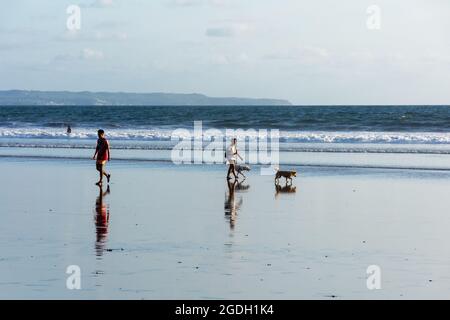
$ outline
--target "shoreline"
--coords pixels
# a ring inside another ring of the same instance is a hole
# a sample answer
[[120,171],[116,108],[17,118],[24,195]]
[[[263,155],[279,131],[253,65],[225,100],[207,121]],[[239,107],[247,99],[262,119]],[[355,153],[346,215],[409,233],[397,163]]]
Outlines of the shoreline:
[[[341,168],[375,169],[398,170],[409,170],[440,171],[445,172],[450,171],[450,155],[446,154],[388,153],[346,153],[324,152],[289,152],[279,151],[279,163],[274,166],[287,167],[308,167]],[[93,149],[34,148],[24,148],[0,147],[0,158],[45,159],[74,160],[86,160],[91,159],[93,153]],[[161,162],[172,163],[171,156],[171,150],[131,150],[111,149],[112,161]],[[186,165],[193,165],[210,166],[221,165],[225,166],[225,163],[211,163],[203,162],[199,164],[192,162],[185,162]],[[250,163],[250,165],[258,168],[267,167],[268,165]],[[250,154],[246,153],[247,159]]]

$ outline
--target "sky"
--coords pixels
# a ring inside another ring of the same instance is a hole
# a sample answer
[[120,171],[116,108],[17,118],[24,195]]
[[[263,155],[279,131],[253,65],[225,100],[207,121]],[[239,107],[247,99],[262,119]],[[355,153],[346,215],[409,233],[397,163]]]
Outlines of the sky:
[[[392,104],[450,104],[450,0],[313,0],[151,0],[1,0],[0,5],[0,89],[144,92],[198,93],[222,97],[226,96],[285,99],[299,105]],[[75,21],[66,8],[75,4],[80,10],[80,29],[68,28],[67,21]]]

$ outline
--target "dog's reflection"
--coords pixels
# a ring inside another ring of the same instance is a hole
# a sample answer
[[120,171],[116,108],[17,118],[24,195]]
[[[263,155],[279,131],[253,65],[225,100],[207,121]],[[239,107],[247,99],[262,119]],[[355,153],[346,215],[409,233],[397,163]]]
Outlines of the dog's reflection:
[[287,183],[283,186],[282,186],[279,184],[275,183],[275,198],[277,198],[278,197],[280,193],[284,193],[291,194],[296,193],[296,186],[292,186],[291,184],[287,184]]
[[108,232],[109,218],[110,213],[108,205],[104,203],[104,198],[110,193],[110,189],[109,184],[105,192],[100,184],[99,189],[99,194],[96,200],[95,207],[95,217],[94,217],[96,229],[96,241],[95,246],[96,256],[98,257],[102,256],[104,251]]
[[235,188],[236,192],[245,192],[249,190],[250,186],[249,184],[245,184],[245,179],[241,181],[236,181],[236,186]]
[[236,200],[236,191],[244,191],[249,189],[249,185],[244,185],[235,180],[232,183],[229,179],[227,182],[228,190],[225,194],[225,201],[224,206],[225,216],[227,220],[229,220],[230,225],[230,229],[233,230],[235,226],[237,214],[242,204],[242,197],[238,197]]

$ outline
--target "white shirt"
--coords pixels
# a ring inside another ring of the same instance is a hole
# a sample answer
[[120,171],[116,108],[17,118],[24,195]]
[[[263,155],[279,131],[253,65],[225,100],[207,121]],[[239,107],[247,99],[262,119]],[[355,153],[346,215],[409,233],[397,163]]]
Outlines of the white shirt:
[[233,144],[228,147],[226,153],[226,157],[228,162],[236,162],[237,158],[236,157],[237,149],[236,151],[236,146]]

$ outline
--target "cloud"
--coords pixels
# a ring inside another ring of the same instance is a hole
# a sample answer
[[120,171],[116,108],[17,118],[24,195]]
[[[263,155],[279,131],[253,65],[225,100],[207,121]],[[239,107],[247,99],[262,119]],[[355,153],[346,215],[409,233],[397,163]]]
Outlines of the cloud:
[[362,70],[370,70],[371,72],[375,72],[390,70],[403,71],[409,71],[413,70],[413,65],[420,64],[420,57],[413,54],[406,54],[396,51],[380,52],[376,52],[369,50],[360,50],[356,51],[353,51],[346,54],[341,53],[340,55],[335,57],[335,64],[348,69],[353,69],[359,72]]
[[206,29],[205,35],[209,37],[233,37],[241,35],[245,33],[250,30],[250,26],[248,24],[244,23],[235,23],[227,26],[213,27],[211,27]]
[[318,47],[308,46],[300,47],[293,48],[286,50],[268,54],[264,56],[264,59],[273,60],[295,60],[301,63],[307,64],[311,64],[320,63],[326,61],[331,57],[330,53],[326,49]]
[[250,61],[250,59],[247,53],[243,52],[237,55],[221,54],[215,54],[211,56],[210,61],[212,64],[219,65],[226,65],[242,63],[246,63]]
[[104,57],[104,55],[102,51],[89,48],[84,48],[81,53],[80,58],[84,60],[102,60]]
[[229,0],[168,0],[168,4],[172,6],[185,7],[194,7],[207,5],[212,6],[223,6],[227,4]]
[[209,4],[215,6],[223,6],[227,4],[228,4],[229,0],[209,0]]
[[102,6],[111,6],[113,4],[113,0],[97,0],[96,2],[100,4]]
[[232,29],[227,27],[218,27],[214,28],[208,28],[205,33],[206,36],[211,37],[230,37],[234,36],[234,33]]
[[128,33],[121,31],[107,32],[103,31],[87,32],[76,32],[68,31],[61,35],[57,37],[56,40],[61,41],[83,41],[87,42],[96,41],[123,41],[128,39]]
[[124,21],[106,20],[104,21],[99,22],[95,25],[95,29],[107,29],[107,30],[120,28],[128,25],[128,22]]
[[117,40],[127,40],[128,38],[128,34],[125,32],[117,32],[107,33],[99,31],[98,31],[94,33],[95,40],[102,40],[106,41]]
[[53,59],[54,61],[59,62],[72,61],[77,59],[77,57],[73,55],[69,54],[57,54]]
[[113,6],[114,3],[113,0],[95,0],[93,3],[89,4],[83,4],[79,5],[80,7],[85,8],[102,8],[109,7]]
[[5,36],[13,37],[14,36],[24,36],[33,37],[38,36],[42,34],[42,32],[36,28],[30,27],[32,26],[19,26],[21,27],[5,28],[0,28],[0,35]]
[[22,46],[22,44],[16,43],[0,43],[0,51],[7,51],[11,50],[20,49]]
[[176,6],[186,7],[202,5],[204,4],[204,1],[202,0],[173,0],[169,2],[171,5]]
[[98,50],[90,48],[84,48],[84,49],[80,51],[78,55],[77,54],[69,53],[64,53],[56,55],[53,59],[54,62],[67,62],[85,60],[85,61],[90,60],[103,60],[104,58],[104,53],[100,50]]
[[424,63],[441,65],[448,66],[450,63],[450,56],[441,52],[437,52],[427,51],[421,58],[421,59]]

